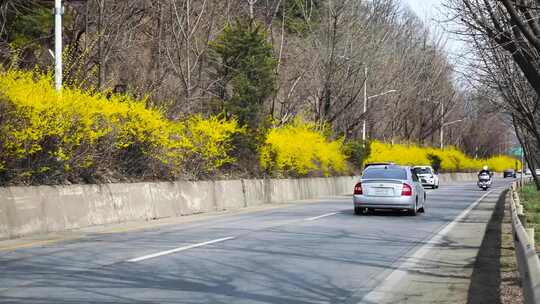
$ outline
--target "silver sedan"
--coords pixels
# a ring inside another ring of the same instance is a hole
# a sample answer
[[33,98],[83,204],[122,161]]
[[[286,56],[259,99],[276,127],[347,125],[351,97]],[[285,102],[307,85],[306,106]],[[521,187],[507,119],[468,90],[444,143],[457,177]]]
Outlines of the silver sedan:
[[355,185],[353,199],[355,214],[359,215],[375,209],[385,209],[406,210],[411,215],[415,215],[419,212],[425,212],[425,208],[426,194],[417,176],[414,172],[411,167],[392,165],[377,165],[366,168],[363,173],[360,182]]

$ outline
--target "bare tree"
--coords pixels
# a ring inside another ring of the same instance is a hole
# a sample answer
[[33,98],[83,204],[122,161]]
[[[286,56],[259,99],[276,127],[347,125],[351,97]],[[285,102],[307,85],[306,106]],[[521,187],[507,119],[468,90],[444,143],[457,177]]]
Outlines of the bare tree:
[[[503,112],[511,116],[516,135],[525,151],[527,162],[532,169],[538,166],[538,161],[536,156],[540,150],[540,127],[538,123],[540,116],[540,59],[538,13],[532,1],[511,1],[501,0],[495,1],[451,0],[447,4],[463,28],[459,33],[474,47],[476,56],[470,64],[475,74],[470,77],[471,83],[485,91],[497,92],[489,101]],[[539,190],[540,184],[538,177],[534,174],[535,181]]]

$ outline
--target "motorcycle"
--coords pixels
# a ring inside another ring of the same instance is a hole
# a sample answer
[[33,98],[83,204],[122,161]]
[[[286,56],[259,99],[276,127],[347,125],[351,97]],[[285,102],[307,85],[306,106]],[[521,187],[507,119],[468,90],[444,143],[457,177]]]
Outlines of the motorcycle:
[[491,177],[488,173],[483,173],[478,176],[478,181],[477,183],[478,187],[485,191],[487,191],[487,189],[491,187],[492,182]]

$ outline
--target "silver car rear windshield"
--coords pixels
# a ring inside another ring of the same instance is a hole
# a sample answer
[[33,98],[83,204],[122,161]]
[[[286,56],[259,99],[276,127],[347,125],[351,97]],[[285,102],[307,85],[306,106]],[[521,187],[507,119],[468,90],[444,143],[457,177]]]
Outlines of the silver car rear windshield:
[[382,168],[372,168],[364,171],[362,178],[365,179],[393,179],[406,180],[407,178],[407,173],[405,169],[397,168],[388,169]]
[[430,168],[414,168],[415,173],[418,174],[430,174],[432,173]]

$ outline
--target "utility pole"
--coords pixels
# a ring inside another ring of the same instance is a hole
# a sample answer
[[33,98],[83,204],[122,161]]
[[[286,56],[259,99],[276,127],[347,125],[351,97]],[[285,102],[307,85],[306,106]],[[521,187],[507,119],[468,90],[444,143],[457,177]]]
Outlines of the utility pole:
[[440,136],[440,149],[443,149],[444,147],[443,139],[444,135],[444,105],[441,101],[441,119]]
[[104,12],[105,0],[98,0],[99,11],[97,28],[98,30],[98,56],[99,64],[98,69],[99,67],[98,74],[98,89],[101,90],[105,87],[105,70],[104,37],[103,23],[104,21]]
[[248,0],[250,15],[250,19],[253,23],[254,17],[254,6],[258,0]]
[[367,82],[368,72],[367,67],[365,67],[364,72],[365,76],[364,83],[364,95],[363,112],[363,116],[362,135],[362,140],[365,146],[366,138],[366,121],[367,103],[368,99],[367,94]]
[[57,91],[61,91],[63,78],[62,75],[63,71],[62,64],[62,20],[63,8],[61,0],[55,0],[54,16],[55,18],[55,62],[55,88]]
[[[362,133],[362,139],[364,147],[365,147],[366,142],[367,138],[367,134],[366,130],[367,120],[366,113],[367,115],[367,106],[368,100],[374,98],[382,96],[391,93],[397,92],[397,90],[393,89],[387,91],[382,93],[371,96],[368,97],[367,92],[368,69],[365,65],[364,72],[364,81],[363,85],[364,89],[363,95],[364,93],[363,104],[363,110]],[[364,64],[364,63],[356,61],[356,60],[343,56],[336,56],[346,60],[350,60],[356,62],[360,64]]]

